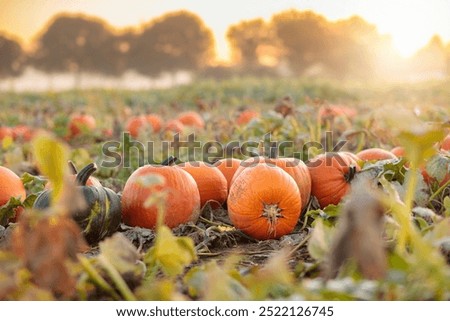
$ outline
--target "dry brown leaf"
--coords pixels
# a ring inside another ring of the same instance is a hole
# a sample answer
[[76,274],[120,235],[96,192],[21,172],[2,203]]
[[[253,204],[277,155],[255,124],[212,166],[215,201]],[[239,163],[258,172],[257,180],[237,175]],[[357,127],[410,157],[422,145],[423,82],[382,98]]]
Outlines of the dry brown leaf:
[[70,298],[75,292],[75,278],[70,272],[68,265],[69,261],[75,261],[77,252],[88,250],[88,248],[78,226],[72,219],[59,215],[39,217],[33,213],[28,213],[31,215],[23,215],[12,235],[12,251],[23,260],[23,264],[32,273],[32,281],[38,286],[51,291],[56,297],[63,298]]

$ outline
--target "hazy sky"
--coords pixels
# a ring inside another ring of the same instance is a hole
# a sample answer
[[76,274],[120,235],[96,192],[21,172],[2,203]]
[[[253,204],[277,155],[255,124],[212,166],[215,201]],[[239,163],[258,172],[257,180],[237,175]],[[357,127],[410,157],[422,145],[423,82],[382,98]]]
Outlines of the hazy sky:
[[225,59],[228,53],[225,35],[228,26],[241,20],[262,17],[268,20],[275,13],[291,8],[302,10],[311,9],[331,20],[346,18],[356,14],[361,16],[367,21],[376,25],[381,34],[391,34],[394,45],[400,53],[406,56],[411,54],[427,43],[433,34],[439,34],[445,42],[450,41],[450,0],[266,0],[0,0],[0,30],[28,42],[38,33],[54,14],[61,12],[81,12],[94,15],[102,18],[112,25],[118,27],[135,26],[167,12],[181,9],[185,9],[197,14],[204,20],[205,24],[213,30],[218,48],[218,54]]

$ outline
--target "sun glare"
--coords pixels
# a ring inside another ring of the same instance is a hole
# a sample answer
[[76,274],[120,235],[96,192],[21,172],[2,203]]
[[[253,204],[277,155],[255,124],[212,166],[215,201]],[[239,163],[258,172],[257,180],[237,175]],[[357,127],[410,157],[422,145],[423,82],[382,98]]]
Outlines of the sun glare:
[[[376,25],[380,33],[391,36],[393,46],[402,57],[410,57],[420,49],[425,46],[430,39],[441,30],[449,30],[448,19],[446,22],[439,19],[442,14],[441,10],[450,9],[448,3],[433,7],[430,3],[414,1],[409,2],[391,1],[381,1],[378,6],[372,3],[370,12],[368,6],[364,8],[363,16],[369,21]],[[448,34],[443,34],[444,38],[448,38]],[[438,4],[436,1],[432,3]]]

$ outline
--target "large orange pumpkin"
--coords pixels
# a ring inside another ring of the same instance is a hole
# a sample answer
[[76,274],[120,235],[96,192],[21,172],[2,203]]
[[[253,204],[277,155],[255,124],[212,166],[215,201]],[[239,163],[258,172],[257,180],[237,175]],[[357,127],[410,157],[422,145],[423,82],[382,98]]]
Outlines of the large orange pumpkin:
[[292,232],[296,225],[301,213],[302,202],[299,190],[296,183],[293,178],[280,168],[261,163],[253,167],[246,168],[234,181],[231,187],[227,202],[229,216],[234,226],[253,238],[261,240],[273,238],[278,238]]
[[144,116],[148,124],[153,128],[153,132],[160,132],[162,128],[163,122],[162,118],[159,115],[155,114],[149,114],[145,116]]
[[194,111],[188,111],[183,113],[182,113],[178,116],[177,120],[181,122],[183,125],[193,127],[199,128],[203,128],[205,127],[205,123],[201,115]]
[[361,160],[368,161],[374,161],[390,159],[396,159],[397,157],[392,152],[379,148],[371,148],[363,150],[356,154]]
[[[146,207],[146,200],[155,192],[164,191],[168,192],[165,204],[164,222],[168,227],[173,228],[179,225],[190,221],[194,222],[198,219],[200,207],[200,197],[196,182],[187,172],[176,166],[147,165],[137,169],[129,178],[124,187],[121,200],[122,204],[122,217],[125,224],[132,226],[138,226],[148,228],[153,228],[156,226],[158,214],[158,208],[154,205]],[[139,180],[148,175],[161,175],[164,179],[164,184],[160,185],[144,186]]]
[[259,156],[246,159],[242,162],[236,171],[233,177],[232,182],[248,167],[252,167],[259,163],[265,163],[270,166],[274,166],[279,167],[289,174],[293,178],[297,185],[301,194],[302,200],[302,209],[306,206],[310,198],[311,190],[311,179],[309,171],[307,167],[304,162],[298,159],[292,158],[268,158]]
[[200,195],[200,203],[202,207],[207,203],[210,202],[212,208],[217,208],[226,201],[228,193],[227,180],[219,169],[213,165],[208,164],[204,162],[189,162],[178,165],[184,170],[192,176],[196,182]]
[[69,126],[69,136],[71,137],[75,137],[83,133],[86,133],[95,129],[96,127],[96,122],[94,117],[90,115],[86,114],[82,113],[84,114],[75,114],[71,116],[68,126]]
[[244,125],[248,123],[252,120],[259,117],[260,115],[257,111],[249,109],[242,111],[239,115],[236,120],[236,123],[239,125]]
[[[24,201],[26,197],[26,191],[22,182],[20,178],[12,171],[6,167],[0,166],[0,206],[5,205],[12,197],[19,198]],[[19,214],[22,208],[16,211],[16,217],[18,213]]]
[[354,173],[360,170],[359,165],[349,156],[343,153],[324,153],[326,154],[321,154],[310,160],[307,165],[311,176],[311,180],[312,184],[311,189],[311,194],[317,198],[319,205],[323,208],[331,204],[337,205],[347,193],[349,189],[351,180]]
[[241,160],[233,158],[225,158],[227,159],[222,159],[213,164],[222,172],[227,181],[228,190],[230,189],[232,180],[235,173],[239,167]]

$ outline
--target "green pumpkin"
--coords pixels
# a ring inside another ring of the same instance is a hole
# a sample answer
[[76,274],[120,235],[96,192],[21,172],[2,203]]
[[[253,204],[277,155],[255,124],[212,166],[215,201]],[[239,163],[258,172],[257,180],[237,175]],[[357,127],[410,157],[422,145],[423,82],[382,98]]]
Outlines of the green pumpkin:
[[[108,188],[101,186],[86,186],[86,183],[91,175],[96,171],[97,167],[94,163],[88,165],[79,172],[76,177],[76,182],[86,204],[86,208],[71,213],[72,217],[81,228],[85,237],[89,244],[96,244],[101,240],[117,231],[121,222],[121,202],[120,198],[115,192]],[[45,190],[36,199],[33,207],[37,209],[45,209],[50,207],[51,195],[51,190]]]

